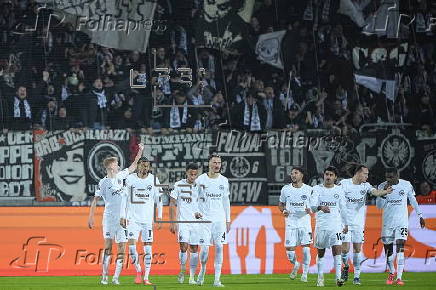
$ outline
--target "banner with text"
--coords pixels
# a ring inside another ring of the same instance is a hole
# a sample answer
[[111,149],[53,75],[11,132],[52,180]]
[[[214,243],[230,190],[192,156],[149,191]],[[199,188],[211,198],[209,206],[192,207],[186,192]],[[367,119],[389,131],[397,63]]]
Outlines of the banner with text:
[[6,198],[9,199],[33,199],[34,195],[33,187],[32,183],[33,179],[33,136],[32,131],[12,131],[5,134],[0,134],[0,199]]
[[230,186],[231,202],[243,204],[254,204],[258,203],[266,205],[268,197],[267,186],[266,160],[263,148],[263,141],[260,134],[254,134],[236,131],[220,131],[214,136],[216,146],[215,150],[222,158],[222,166],[221,173],[229,179]]

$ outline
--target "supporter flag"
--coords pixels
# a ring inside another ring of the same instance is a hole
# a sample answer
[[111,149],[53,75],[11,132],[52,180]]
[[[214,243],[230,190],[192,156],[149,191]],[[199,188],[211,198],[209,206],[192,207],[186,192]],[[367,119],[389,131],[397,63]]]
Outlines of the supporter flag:
[[243,44],[242,40],[246,39],[249,34],[249,23],[253,12],[254,0],[243,0],[239,1],[223,0],[211,1],[207,0],[203,0],[203,9],[200,14],[195,23],[195,37],[197,46],[217,49],[222,50],[230,50],[237,49],[241,51],[245,48]]
[[263,62],[271,65],[280,69],[284,69],[284,65],[282,57],[282,42],[286,32],[284,29],[283,31],[279,31],[260,35],[257,42],[255,50],[258,59]]
[[156,1],[152,0],[132,0],[128,1],[108,0],[77,0],[73,1],[67,0],[38,0],[36,1],[54,10],[53,14],[59,18],[61,22],[73,24],[73,30],[85,32],[90,37],[92,42],[102,46],[124,50],[132,50],[145,52],[146,50],[151,29],[166,29],[166,25],[162,23],[157,24],[153,22],[153,17],[156,6]]
[[400,76],[400,72],[401,68],[404,64],[408,47],[408,43],[403,43],[398,46],[396,45],[392,47],[374,47],[370,48],[354,47],[353,52],[353,61],[355,69],[354,75],[356,83],[361,85],[377,93],[381,93],[385,94],[387,99],[394,100],[397,92]]
[[374,1],[370,0],[364,0],[360,1],[352,0],[340,0],[340,5],[338,13],[348,16],[356,25],[362,29],[362,33],[369,35],[376,35],[380,37],[384,36],[388,38],[399,38],[399,23],[400,19],[399,10],[399,0],[382,0],[378,6],[374,5]]

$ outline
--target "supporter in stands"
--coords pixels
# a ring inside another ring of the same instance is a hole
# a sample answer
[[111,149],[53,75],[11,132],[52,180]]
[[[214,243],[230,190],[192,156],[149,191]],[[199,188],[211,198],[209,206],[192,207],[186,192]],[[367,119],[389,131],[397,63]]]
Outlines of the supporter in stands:
[[416,196],[416,198],[419,204],[436,204],[436,190],[433,190],[428,182],[425,181],[420,184],[420,194]]

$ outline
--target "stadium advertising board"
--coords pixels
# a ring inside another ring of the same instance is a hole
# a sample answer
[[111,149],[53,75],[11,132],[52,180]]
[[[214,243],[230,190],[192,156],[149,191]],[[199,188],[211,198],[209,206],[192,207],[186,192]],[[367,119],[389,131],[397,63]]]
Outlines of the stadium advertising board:
[[[0,259],[0,276],[9,276],[99,275],[101,271],[103,238],[101,229],[102,207],[97,208],[96,217],[96,228],[92,230],[87,228],[87,220],[89,209],[84,207],[6,207],[0,210],[0,229],[2,233]],[[284,245],[284,219],[276,207],[258,206],[232,206],[232,223],[224,253],[223,274],[256,274],[289,273],[291,268],[286,256]],[[421,208],[427,224],[426,228],[420,229],[418,217],[411,207],[409,211],[409,230],[410,234],[405,246],[405,272],[436,272],[436,205],[422,205]],[[386,266],[383,248],[380,238],[382,217],[381,212],[373,206],[368,206],[363,257],[362,272],[384,272]],[[154,231],[153,255],[151,275],[177,274],[179,270],[178,249],[177,237],[169,232],[168,224],[164,224],[162,229]],[[326,251],[325,272],[333,271],[333,260],[330,251]],[[310,273],[316,273],[316,250],[312,247],[311,255]],[[134,275],[134,266],[126,262],[122,275]],[[213,271],[213,251],[211,251],[207,269],[210,275]],[[168,219],[168,207],[164,207],[164,219]],[[301,249],[296,249],[297,257],[302,257]],[[110,274],[114,269],[114,261],[112,261]],[[143,253],[142,247],[138,247],[139,252]]]
[[6,198],[9,199],[33,199],[34,195],[32,182],[33,178],[33,135],[31,131],[17,131],[15,132],[9,132],[6,134],[0,134],[0,199]]

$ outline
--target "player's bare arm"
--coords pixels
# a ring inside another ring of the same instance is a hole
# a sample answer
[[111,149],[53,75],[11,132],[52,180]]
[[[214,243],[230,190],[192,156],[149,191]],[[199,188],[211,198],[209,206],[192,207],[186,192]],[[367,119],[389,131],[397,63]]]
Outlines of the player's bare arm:
[[129,173],[133,173],[136,169],[138,160],[142,157],[142,154],[144,149],[144,145],[141,143],[139,144],[138,145],[139,149],[138,150],[137,155],[136,155],[134,160],[130,166],[128,168]]
[[372,189],[371,192],[372,195],[378,197],[386,196],[386,195],[391,193],[393,190],[392,186],[388,186],[384,189]]
[[288,217],[289,215],[289,210],[288,212],[285,208],[285,204],[281,202],[280,201],[278,207],[280,211],[283,215],[283,216]]
[[94,215],[97,202],[100,198],[99,196],[95,196],[90,206],[90,210],[88,220],[88,228],[93,229],[94,225]]

